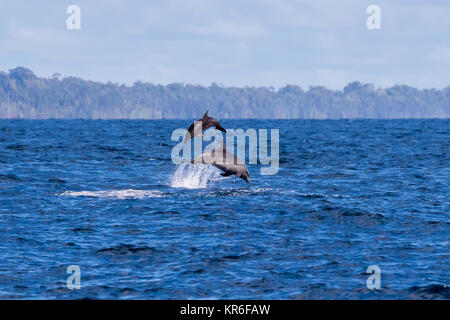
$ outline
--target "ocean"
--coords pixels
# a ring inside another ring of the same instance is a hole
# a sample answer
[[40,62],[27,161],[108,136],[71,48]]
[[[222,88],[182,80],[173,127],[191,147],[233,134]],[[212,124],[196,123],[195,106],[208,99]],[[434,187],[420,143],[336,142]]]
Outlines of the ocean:
[[[0,299],[450,299],[450,120],[222,120],[224,128],[279,129],[279,172],[275,175],[260,175],[260,164],[248,165],[251,184],[233,176],[221,177],[220,170],[208,165],[173,164],[170,151],[178,143],[171,140],[172,130],[189,127],[191,120],[0,120]],[[369,288],[370,266],[378,268],[379,288]],[[79,287],[70,288],[71,281],[73,266],[78,270]]]

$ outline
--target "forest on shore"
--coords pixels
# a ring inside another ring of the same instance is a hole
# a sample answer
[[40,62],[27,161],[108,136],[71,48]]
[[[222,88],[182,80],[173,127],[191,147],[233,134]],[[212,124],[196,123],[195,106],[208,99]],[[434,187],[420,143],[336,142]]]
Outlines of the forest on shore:
[[377,88],[373,85],[356,82],[349,83],[343,90],[330,90],[322,86],[315,86],[305,90],[295,85],[287,85],[278,89],[266,87],[224,87],[214,83],[208,86],[174,83],[166,85],[136,82],[131,87],[122,84],[96,82],[73,77],[63,77],[57,74],[50,78],[37,77],[30,69],[18,67],[5,72],[0,72],[0,118],[12,119],[16,118],[27,119],[188,119],[200,117],[207,108],[215,118],[258,119],[352,119],[363,118],[386,119],[409,118],[450,118],[450,86],[440,90],[434,89],[419,89],[404,85],[398,85],[388,88]]

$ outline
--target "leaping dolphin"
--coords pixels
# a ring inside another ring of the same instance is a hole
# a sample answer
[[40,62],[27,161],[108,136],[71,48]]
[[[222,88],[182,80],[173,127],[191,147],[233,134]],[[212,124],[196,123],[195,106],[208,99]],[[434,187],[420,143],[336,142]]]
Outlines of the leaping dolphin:
[[201,136],[202,132],[206,130],[211,127],[215,127],[216,129],[226,133],[226,130],[222,127],[221,126],[219,121],[212,117],[208,117],[208,113],[208,109],[201,119],[199,119],[193,123],[191,125],[188,129],[188,131],[186,134],[184,141],[185,143],[195,136]]
[[233,174],[249,183],[250,183],[249,174],[248,170],[245,164],[235,155],[227,151],[223,143],[220,147],[208,153],[204,153],[198,156],[191,161],[192,164],[197,163],[210,164],[225,172],[221,173],[221,175],[226,177],[227,176],[233,175]]

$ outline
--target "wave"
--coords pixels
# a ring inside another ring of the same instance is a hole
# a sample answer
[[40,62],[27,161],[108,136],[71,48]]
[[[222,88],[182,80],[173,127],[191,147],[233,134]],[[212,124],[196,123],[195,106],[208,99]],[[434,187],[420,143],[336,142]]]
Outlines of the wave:
[[123,190],[117,190],[95,191],[66,191],[60,194],[61,196],[80,197],[108,198],[123,199],[132,199],[153,198],[162,197],[165,195],[161,191],[155,190],[142,190],[127,189]]
[[1,180],[12,181],[23,181],[20,178],[13,174],[0,174],[0,182]]
[[174,174],[172,177],[170,186],[177,188],[188,188],[192,189],[199,188],[206,188],[209,181],[215,181],[220,179],[219,171],[215,168],[209,165],[201,164],[197,164],[193,165],[189,164],[181,164],[178,165]]
[[144,245],[140,246],[138,246],[130,244],[120,244],[114,247],[104,248],[96,251],[96,254],[107,255],[130,255],[135,254],[144,255],[153,254],[156,250],[156,249]]
[[443,299],[447,300],[450,299],[450,287],[446,285],[436,284],[431,284],[426,286],[415,286],[408,289],[408,291],[411,295],[411,298],[416,299]]

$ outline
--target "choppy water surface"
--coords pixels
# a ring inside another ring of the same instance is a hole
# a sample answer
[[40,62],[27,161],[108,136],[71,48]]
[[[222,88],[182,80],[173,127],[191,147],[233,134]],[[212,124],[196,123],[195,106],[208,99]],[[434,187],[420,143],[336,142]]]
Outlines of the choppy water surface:
[[[171,148],[177,143],[169,141],[172,130],[190,125],[189,121],[18,121],[0,120],[0,298],[56,298],[187,299],[222,298],[226,299],[413,298],[450,298],[449,188],[450,138],[449,120],[276,121],[221,121],[225,128],[280,128],[280,172],[274,176],[260,176],[259,165],[249,165],[252,183],[247,185],[242,179],[221,177],[217,169],[204,165],[175,165],[170,161]],[[381,290],[372,293],[366,287],[368,265],[378,265],[381,269]],[[69,290],[66,286],[68,265],[78,265],[81,269],[81,290]]]

